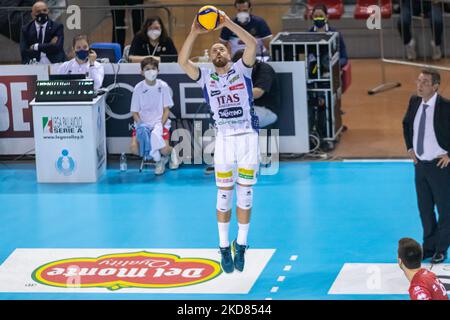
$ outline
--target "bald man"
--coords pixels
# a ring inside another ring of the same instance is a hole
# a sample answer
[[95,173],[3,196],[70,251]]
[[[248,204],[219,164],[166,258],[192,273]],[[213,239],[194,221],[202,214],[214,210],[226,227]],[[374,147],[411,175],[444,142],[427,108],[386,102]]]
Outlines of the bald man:
[[49,20],[49,9],[47,3],[43,1],[38,1],[33,5],[31,15],[33,19],[31,22],[22,27],[20,45],[21,49],[22,63],[27,64],[35,61],[41,64],[46,64],[62,62],[66,60],[63,46],[64,44],[64,34],[63,25],[55,21]]

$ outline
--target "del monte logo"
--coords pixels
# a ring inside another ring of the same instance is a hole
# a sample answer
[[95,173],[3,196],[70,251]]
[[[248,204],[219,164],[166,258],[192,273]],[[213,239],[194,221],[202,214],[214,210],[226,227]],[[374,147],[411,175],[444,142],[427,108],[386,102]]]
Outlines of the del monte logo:
[[95,258],[73,258],[56,261],[40,266],[33,272],[32,277],[36,282],[49,286],[69,288],[85,288],[102,287],[111,290],[118,290],[122,288],[166,288],[187,286],[205,282],[217,277],[222,271],[220,265],[217,261],[201,258],[182,258],[173,254],[144,252],[108,254]]

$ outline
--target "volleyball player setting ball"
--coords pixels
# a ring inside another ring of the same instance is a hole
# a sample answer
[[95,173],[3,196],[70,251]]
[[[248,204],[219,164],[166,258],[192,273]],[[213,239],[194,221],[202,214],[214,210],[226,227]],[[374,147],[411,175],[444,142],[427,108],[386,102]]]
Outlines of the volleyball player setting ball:
[[[236,270],[243,271],[245,262],[245,252],[248,247],[247,242],[253,198],[253,186],[257,180],[257,172],[259,168],[258,155],[258,119],[253,110],[253,102],[251,72],[256,59],[257,41],[253,36],[235,23],[223,12],[212,6],[207,6],[200,9],[192,24],[191,30],[179,54],[178,62],[190,78],[194,80],[202,87],[205,100],[212,109],[216,130],[215,150],[214,157],[216,186],[218,187],[216,212],[217,216],[221,257],[221,265],[224,272],[230,273]],[[220,43],[216,43],[211,46],[209,55],[215,69],[200,68],[189,59],[191,55],[193,45],[198,36],[224,27],[230,29],[245,43],[246,47],[242,58],[235,63],[231,63],[231,58],[226,46]],[[230,244],[228,236],[233,200],[234,186],[236,186],[236,194],[238,229],[238,237]]]

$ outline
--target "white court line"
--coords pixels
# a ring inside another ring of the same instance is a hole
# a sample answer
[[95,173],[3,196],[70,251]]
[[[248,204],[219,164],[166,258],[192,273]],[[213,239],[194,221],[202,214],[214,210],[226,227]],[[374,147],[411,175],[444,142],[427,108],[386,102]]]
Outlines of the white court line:
[[265,298],[265,300],[274,300],[271,298]]
[[376,162],[383,163],[410,163],[413,161],[410,159],[343,159],[342,162],[353,163],[378,163]]
[[279,287],[273,287],[272,286],[271,293],[275,293],[278,292]]
[[290,261],[296,261],[298,257],[297,255],[293,255],[290,257]]
[[277,282],[283,282],[285,280],[285,276],[280,276],[277,278]]
[[291,265],[286,265],[283,270],[284,271],[290,271],[292,267]]

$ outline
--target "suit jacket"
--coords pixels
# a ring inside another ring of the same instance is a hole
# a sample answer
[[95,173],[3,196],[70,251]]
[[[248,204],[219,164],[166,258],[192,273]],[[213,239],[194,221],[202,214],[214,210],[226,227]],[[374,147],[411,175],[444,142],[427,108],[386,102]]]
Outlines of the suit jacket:
[[[38,36],[35,25],[35,21],[34,20],[22,27],[20,44],[22,60],[23,65],[27,63],[35,57],[38,62],[40,59],[41,52],[44,52],[51,63],[65,62],[66,58],[63,46],[64,44],[64,32],[63,25],[55,21],[49,20],[48,21],[45,32],[44,42],[38,46],[38,51],[31,50],[30,46],[38,42]],[[50,43],[53,37],[57,36],[58,41],[54,44]]]
[[[450,157],[450,100],[446,99],[438,94],[436,100],[433,123],[437,141],[441,148],[447,151],[447,152]],[[403,130],[405,143],[408,150],[413,148],[413,142],[414,120],[423,98],[413,95],[410,99],[408,109],[403,120]]]

